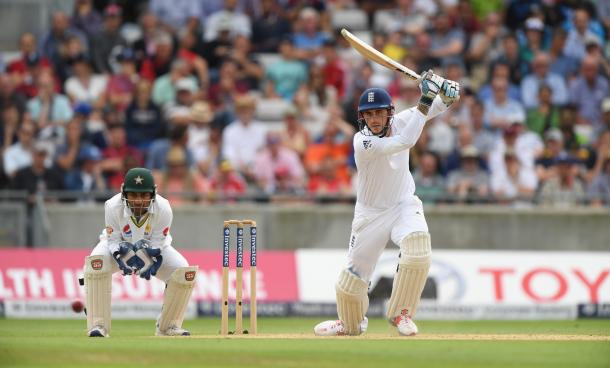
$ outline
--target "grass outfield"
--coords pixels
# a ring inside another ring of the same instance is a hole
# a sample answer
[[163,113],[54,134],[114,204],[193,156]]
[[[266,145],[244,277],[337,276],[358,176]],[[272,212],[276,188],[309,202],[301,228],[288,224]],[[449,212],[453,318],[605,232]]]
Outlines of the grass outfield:
[[395,332],[381,319],[371,319],[367,335],[360,337],[313,338],[312,328],[320,319],[304,318],[260,318],[259,323],[259,335],[218,338],[219,318],[185,321],[185,327],[191,330],[194,336],[186,338],[154,338],[154,321],[132,321],[118,320],[113,322],[112,337],[107,339],[85,337],[85,320],[12,320],[0,319],[0,367],[130,367],[148,365],[155,367],[412,367],[420,366],[433,367],[610,367],[610,320],[542,321],[418,321],[421,334],[414,338],[395,336]]

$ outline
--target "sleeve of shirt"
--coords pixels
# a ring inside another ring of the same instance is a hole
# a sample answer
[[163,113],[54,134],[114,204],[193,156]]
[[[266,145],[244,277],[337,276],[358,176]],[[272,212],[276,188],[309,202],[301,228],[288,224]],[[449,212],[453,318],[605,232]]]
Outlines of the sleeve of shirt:
[[158,202],[159,215],[156,224],[152,230],[150,241],[153,248],[158,248],[163,249],[167,245],[171,244],[171,236],[169,232],[170,230],[173,219],[173,213],[171,207],[167,201]]
[[405,126],[400,129],[399,134],[389,137],[385,137],[381,138],[373,135],[369,136],[359,133],[354,136],[354,151],[357,158],[366,160],[380,156],[393,154],[414,146],[422,131],[426,120],[426,116],[416,109],[408,109],[394,116],[398,120],[397,124]]
[[120,223],[115,213],[116,209],[111,207],[107,201],[105,207],[105,221],[107,241],[111,254],[118,251],[121,240],[121,232]]

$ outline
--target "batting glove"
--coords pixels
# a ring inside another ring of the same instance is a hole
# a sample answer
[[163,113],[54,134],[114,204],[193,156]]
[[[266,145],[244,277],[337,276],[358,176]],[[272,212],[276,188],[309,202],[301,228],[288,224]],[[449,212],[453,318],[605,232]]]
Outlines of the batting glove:
[[460,88],[459,83],[451,80],[445,80],[441,88],[440,92],[440,96],[445,105],[449,106],[460,98]]

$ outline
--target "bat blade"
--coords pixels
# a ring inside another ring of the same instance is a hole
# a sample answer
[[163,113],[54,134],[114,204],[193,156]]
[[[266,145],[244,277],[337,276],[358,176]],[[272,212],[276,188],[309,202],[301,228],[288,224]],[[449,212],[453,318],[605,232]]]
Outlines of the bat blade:
[[419,74],[399,63],[377,50],[360,39],[347,30],[342,28],[341,34],[355,50],[357,50],[362,56],[379,64],[387,68],[404,74],[408,77],[415,80],[420,78]]

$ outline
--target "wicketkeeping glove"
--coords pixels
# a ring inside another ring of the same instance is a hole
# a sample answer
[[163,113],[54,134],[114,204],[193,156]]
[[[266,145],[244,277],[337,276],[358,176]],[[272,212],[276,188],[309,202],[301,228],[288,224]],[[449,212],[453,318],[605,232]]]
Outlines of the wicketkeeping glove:
[[132,258],[137,258],[133,249],[133,245],[128,242],[120,242],[119,245],[119,249],[113,253],[113,257],[117,263],[123,275],[131,275],[133,272],[133,268],[128,264],[132,262]]

